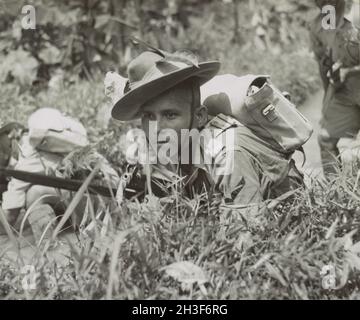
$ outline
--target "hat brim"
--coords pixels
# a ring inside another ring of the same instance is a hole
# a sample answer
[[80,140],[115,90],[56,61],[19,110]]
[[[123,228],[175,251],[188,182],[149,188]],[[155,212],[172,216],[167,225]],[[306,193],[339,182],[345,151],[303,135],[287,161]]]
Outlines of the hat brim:
[[139,117],[139,111],[142,105],[175,86],[190,78],[198,78],[199,84],[200,86],[213,78],[218,72],[220,68],[220,62],[216,61],[202,62],[198,66],[192,66],[171,72],[153,80],[137,86],[122,97],[113,107],[111,113],[113,118],[123,121],[128,121],[133,120]]

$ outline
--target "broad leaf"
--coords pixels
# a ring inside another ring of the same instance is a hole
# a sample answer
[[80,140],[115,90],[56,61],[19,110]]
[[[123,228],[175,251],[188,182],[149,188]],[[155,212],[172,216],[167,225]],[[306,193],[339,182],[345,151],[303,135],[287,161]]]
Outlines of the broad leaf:
[[31,85],[36,78],[39,65],[38,61],[34,58],[27,52],[20,48],[15,51],[11,51],[4,59],[0,68],[0,82],[4,81],[8,73],[11,73],[14,78],[22,85]]
[[39,52],[39,57],[47,64],[55,64],[61,62],[61,58],[62,58],[60,50],[54,46],[47,44],[46,47]]
[[193,263],[188,261],[180,261],[182,262],[177,262],[167,266],[160,269],[160,271],[165,271],[167,275],[177,280],[182,283],[186,284],[190,284],[197,283],[200,285],[209,281],[203,270],[199,267]]

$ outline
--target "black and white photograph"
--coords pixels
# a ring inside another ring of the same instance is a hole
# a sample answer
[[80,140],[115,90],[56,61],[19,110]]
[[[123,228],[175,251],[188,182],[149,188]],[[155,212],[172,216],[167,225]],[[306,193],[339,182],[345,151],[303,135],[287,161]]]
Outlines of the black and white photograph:
[[197,316],[221,319],[236,313],[227,303],[252,300],[360,300],[360,0],[0,0],[0,300],[115,300],[132,302],[121,310],[123,316],[154,319]]

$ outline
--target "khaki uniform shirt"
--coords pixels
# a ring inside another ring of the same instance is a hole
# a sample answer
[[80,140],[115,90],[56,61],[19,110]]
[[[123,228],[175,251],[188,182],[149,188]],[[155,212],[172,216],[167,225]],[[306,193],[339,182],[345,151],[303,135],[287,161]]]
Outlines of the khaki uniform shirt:
[[293,160],[276,151],[265,141],[257,136],[249,129],[233,118],[220,114],[212,119],[204,129],[214,130],[217,141],[224,141],[233,138],[233,143],[226,143],[221,146],[221,142],[219,142],[214,151],[212,157],[213,160],[211,164],[203,164],[202,169],[206,171],[211,178],[215,189],[223,195],[225,202],[241,205],[257,204],[265,200],[277,197],[290,190],[302,184],[302,176],[296,168]]
[[[54,174],[61,162],[67,154],[61,154],[41,151],[36,148],[30,143],[28,135],[23,135],[20,147],[19,158],[13,169],[35,173],[40,173],[49,175]],[[26,194],[33,184],[13,178],[8,182],[7,190],[3,194],[2,208],[5,210],[24,208],[26,203]],[[119,178],[116,172],[102,155],[96,153],[95,155],[101,162],[100,170],[109,178],[109,182],[114,186],[118,186]]]
[[[286,192],[299,187],[302,183],[302,176],[296,168],[293,160],[276,151],[267,143],[252,133],[249,129],[233,118],[220,114],[209,121],[202,132],[211,131],[211,135],[204,135],[205,139],[201,140],[200,148],[195,149],[201,154],[194,156],[201,161],[189,166],[181,165],[178,180],[186,174],[185,186],[184,190],[190,197],[205,191],[220,194],[225,203],[230,205],[251,206],[257,207],[265,200],[278,197]],[[163,181],[167,187],[174,184],[177,179],[170,171],[152,165],[153,179]],[[152,191],[158,196],[165,196],[164,192],[157,195],[154,189],[158,190],[162,188],[156,188],[156,182]],[[171,195],[171,188],[167,190]],[[142,184],[146,184],[143,179]]]
[[[345,18],[341,24],[334,30],[325,30],[322,26],[322,20],[323,16],[319,14],[310,25],[310,36],[313,50],[319,65],[320,73],[325,90],[325,94],[323,102],[322,117],[320,121],[321,131],[321,136],[337,139],[344,137],[350,137],[356,135],[360,128],[360,94],[359,90],[360,86],[360,32],[350,21]],[[347,68],[348,71],[343,82],[340,76],[342,70],[335,71],[331,68],[337,64],[342,68]],[[328,76],[329,71],[332,81],[332,85]]]
[[[45,152],[39,152],[30,144],[28,135],[25,135],[22,139],[19,155],[19,159],[14,168],[14,169],[36,173],[48,173],[55,170],[57,166],[64,157],[56,154]],[[11,179],[8,185],[7,191],[3,195],[2,209],[6,210],[22,208],[25,206],[26,198],[26,193],[31,186],[31,183],[30,183],[15,179]]]

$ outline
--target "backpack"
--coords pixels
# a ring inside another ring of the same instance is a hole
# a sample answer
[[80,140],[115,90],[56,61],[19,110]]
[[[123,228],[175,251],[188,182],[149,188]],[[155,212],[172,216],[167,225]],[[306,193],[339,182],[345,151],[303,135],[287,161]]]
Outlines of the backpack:
[[229,74],[216,76],[201,87],[201,94],[202,104],[208,108],[209,115],[215,116],[221,113],[233,117],[242,124],[247,127],[256,135],[270,144],[275,150],[285,154],[290,154],[297,150],[302,150],[302,145],[310,139],[313,129],[310,123],[297,109],[295,105],[280,92],[271,82],[269,76],[263,75],[248,75],[241,77]]
[[78,120],[71,118],[65,116],[56,109],[50,108],[40,108],[30,116],[28,121],[29,133],[29,141],[31,145],[39,151],[43,151],[52,153],[67,154],[78,148],[86,147],[89,143],[86,130],[82,124]]

